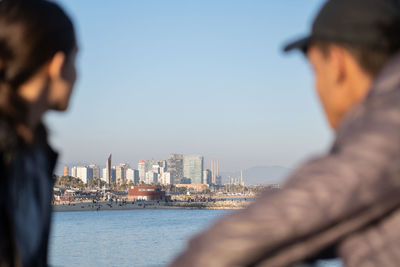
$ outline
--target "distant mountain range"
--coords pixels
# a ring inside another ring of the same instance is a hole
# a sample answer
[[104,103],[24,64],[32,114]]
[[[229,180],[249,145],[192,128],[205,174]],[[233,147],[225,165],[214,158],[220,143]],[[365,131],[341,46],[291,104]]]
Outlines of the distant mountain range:
[[[281,184],[287,177],[291,173],[291,169],[285,167],[279,166],[256,166],[243,170],[243,179],[246,185],[270,184]],[[221,172],[220,174],[223,179],[223,183],[229,182],[229,177],[240,178],[240,171],[235,172]]]

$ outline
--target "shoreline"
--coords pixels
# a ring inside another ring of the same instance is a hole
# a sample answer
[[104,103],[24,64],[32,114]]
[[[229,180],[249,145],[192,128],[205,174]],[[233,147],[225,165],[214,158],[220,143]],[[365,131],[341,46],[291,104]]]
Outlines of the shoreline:
[[173,202],[141,201],[137,201],[132,204],[132,202],[123,203],[107,202],[99,202],[95,203],[89,202],[77,202],[66,204],[54,204],[52,207],[54,212],[88,211],[116,210],[125,210],[148,209],[196,209],[219,210],[233,210],[242,209],[248,206],[252,201],[226,201],[204,202]]

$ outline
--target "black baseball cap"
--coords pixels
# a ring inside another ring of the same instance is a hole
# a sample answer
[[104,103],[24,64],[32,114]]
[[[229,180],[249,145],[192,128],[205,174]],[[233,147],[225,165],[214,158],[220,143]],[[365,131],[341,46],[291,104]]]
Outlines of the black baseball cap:
[[400,0],[329,0],[323,6],[313,23],[311,34],[288,44],[284,48],[285,53],[294,49],[298,49],[306,53],[310,44],[315,41],[327,41],[351,44],[374,49],[387,50],[396,50],[400,49]]

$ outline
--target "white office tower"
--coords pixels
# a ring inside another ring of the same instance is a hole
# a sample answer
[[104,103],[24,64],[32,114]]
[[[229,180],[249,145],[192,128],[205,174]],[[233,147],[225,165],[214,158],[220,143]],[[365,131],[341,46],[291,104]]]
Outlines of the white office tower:
[[141,181],[145,182],[146,178],[146,161],[144,160],[140,160],[138,164],[139,177],[140,181]]
[[78,166],[77,169],[77,175],[76,177],[80,179],[86,184],[93,178],[93,171],[92,169],[85,166]]
[[172,174],[168,172],[164,172],[160,174],[159,179],[159,183],[163,184],[164,185],[168,185],[173,183],[173,174]]
[[106,181],[104,182],[108,183],[107,172],[107,168],[103,168],[102,171],[102,173],[101,180]]
[[77,167],[75,166],[71,168],[71,176],[76,178],[77,176]]
[[158,173],[152,172],[152,171],[150,172],[146,172],[145,182],[146,184],[150,184],[157,183],[158,181]]

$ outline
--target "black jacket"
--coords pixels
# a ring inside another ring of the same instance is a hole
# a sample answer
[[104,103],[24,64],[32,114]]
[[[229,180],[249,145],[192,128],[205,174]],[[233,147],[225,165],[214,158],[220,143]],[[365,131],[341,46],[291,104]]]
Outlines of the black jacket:
[[57,155],[48,145],[45,128],[41,125],[36,129],[34,142],[29,145],[24,144],[11,129],[6,120],[2,120],[0,115],[0,219],[0,266],[20,266],[46,266],[51,215],[51,203],[53,195],[53,172]]

